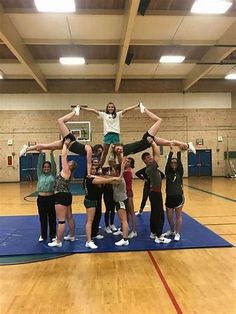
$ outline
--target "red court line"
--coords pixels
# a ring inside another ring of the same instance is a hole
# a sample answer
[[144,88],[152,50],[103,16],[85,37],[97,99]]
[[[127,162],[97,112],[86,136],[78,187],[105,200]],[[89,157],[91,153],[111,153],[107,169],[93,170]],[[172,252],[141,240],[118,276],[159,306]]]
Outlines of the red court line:
[[161,270],[152,254],[150,251],[147,251],[148,254],[156,270],[156,271],[162,282],[171,301],[176,310],[176,313],[179,314],[183,314],[183,313],[175,298],[175,297],[170,288],[161,271]]

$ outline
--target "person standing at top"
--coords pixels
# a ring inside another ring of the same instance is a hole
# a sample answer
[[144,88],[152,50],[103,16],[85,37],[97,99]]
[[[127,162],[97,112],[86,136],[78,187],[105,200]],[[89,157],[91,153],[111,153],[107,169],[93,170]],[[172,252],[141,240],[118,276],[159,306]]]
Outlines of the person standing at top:
[[38,241],[41,242],[47,240],[48,226],[49,224],[49,236],[52,241],[56,236],[56,217],[55,206],[54,193],[56,170],[56,165],[54,157],[53,151],[51,151],[50,156],[51,161],[44,161],[44,155],[41,151],[38,158],[37,169],[37,178],[38,176],[37,189],[38,195],[37,200],[37,204],[40,221],[41,233]]
[[101,160],[100,161],[101,168],[104,164],[111,144],[115,144],[120,143],[120,118],[122,118],[124,114],[133,109],[138,108],[139,104],[132,106],[117,112],[116,107],[113,102],[109,102],[106,107],[105,113],[91,108],[87,108],[78,106],[76,107],[81,109],[79,110],[84,110],[96,114],[99,118],[103,120],[103,130],[104,134],[103,145],[104,148]]

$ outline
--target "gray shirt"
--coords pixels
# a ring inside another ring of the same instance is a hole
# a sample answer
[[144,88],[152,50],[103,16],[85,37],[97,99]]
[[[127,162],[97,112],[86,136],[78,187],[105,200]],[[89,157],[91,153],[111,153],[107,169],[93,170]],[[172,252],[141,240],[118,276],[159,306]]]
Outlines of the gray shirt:
[[122,178],[118,183],[112,184],[113,192],[113,198],[115,202],[122,202],[127,199],[126,188],[126,186],[124,178]]
[[147,175],[150,180],[151,185],[150,186],[151,190],[161,190],[161,182],[162,180],[161,175],[158,169],[158,165],[156,161],[154,160],[149,163],[148,163],[146,167],[146,171],[145,171]]

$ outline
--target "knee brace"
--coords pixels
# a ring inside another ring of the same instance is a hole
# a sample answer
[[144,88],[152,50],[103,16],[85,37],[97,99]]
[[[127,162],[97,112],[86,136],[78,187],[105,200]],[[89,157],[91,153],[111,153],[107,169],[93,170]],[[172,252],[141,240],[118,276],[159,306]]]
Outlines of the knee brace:
[[65,224],[65,221],[58,221],[58,224]]

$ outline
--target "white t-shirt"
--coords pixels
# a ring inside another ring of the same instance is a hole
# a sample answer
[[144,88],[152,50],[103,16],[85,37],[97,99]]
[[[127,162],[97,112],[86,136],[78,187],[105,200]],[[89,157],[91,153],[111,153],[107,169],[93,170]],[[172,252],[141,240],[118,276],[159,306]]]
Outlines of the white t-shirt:
[[120,134],[120,119],[122,116],[122,111],[120,111],[116,113],[116,117],[114,119],[112,115],[113,114],[108,114],[104,112],[99,112],[99,119],[100,117],[103,121],[103,123],[104,135],[105,135],[110,132],[116,133]]

